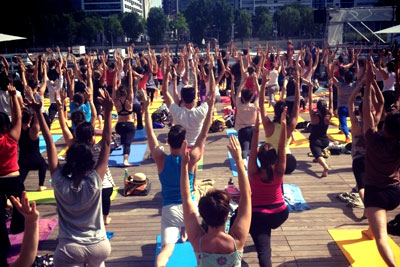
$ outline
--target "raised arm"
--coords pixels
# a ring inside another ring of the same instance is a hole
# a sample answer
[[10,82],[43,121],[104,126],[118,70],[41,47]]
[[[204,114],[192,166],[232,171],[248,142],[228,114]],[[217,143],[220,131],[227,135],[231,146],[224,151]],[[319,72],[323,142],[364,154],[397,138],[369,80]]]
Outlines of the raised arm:
[[104,129],[103,127],[101,150],[97,164],[95,168],[96,171],[103,181],[108,165],[108,161],[110,152],[111,136],[112,133],[111,114],[113,107],[113,101],[106,90],[99,90],[100,96],[98,99],[104,110],[104,116],[105,114],[104,123]]
[[[172,103],[174,103],[174,99],[171,96],[168,90],[169,82],[170,64],[170,58],[168,57],[163,59],[162,66],[164,71],[163,76],[162,91],[163,97],[164,95],[164,100],[168,108],[169,108]],[[174,79],[173,81],[176,85],[176,77],[172,77],[175,78],[175,82]]]
[[9,133],[9,136],[14,139],[14,140],[19,141],[21,132],[22,120],[22,115],[21,110],[20,103],[16,94],[16,88],[10,84],[8,86],[8,92],[10,99],[11,113],[12,123],[12,127]]
[[[373,79],[371,85],[371,90],[373,89],[374,95],[373,99],[377,101],[373,101],[373,105],[375,110],[375,117],[374,115],[375,121],[375,125],[379,125],[377,124],[379,123],[384,111],[384,98],[382,93],[375,79]],[[371,91],[371,96],[372,96],[372,92]]]
[[278,144],[278,152],[277,150],[278,157],[275,169],[275,172],[279,175],[283,177],[284,174],[286,169],[286,145],[287,129],[286,120],[287,108],[286,106],[281,114],[281,129]]
[[[299,114],[300,102],[300,72],[298,68],[298,66],[296,63],[296,73],[295,88],[294,105],[289,120],[287,127],[287,132],[288,138],[290,137],[295,128],[297,124]],[[313,106],[310,103],[311,107]],[[311,88],[311,86],[308,87]],[[312,94],[312,89],[311,92]]]
[[230,143],[228,146],[229,151],[235,161],[237,167],[238,173],[238,179],[240,191],[240,197],[239,206],[237,210],[237,216],[233,224],[230,229],[229,234],[235,238],[238,250],[242,250],[244,246],[249,232],[251,220],[251,191],[248,178],[245,169],[243,161],[241,155],[241,148],[239,143],[237,139],[233,134],[230,138]]
[[203,231],[197,219],[197,209],[195,206],[191,197],[189,179],[189,171],[188,167],[190,159],[190,154],[187,148],[187,142],[188,141],[184,140],[181,147],[182,160],[181,165],[180,189],[182,200],[185,229],[188,235],[189,240],[197,250],[199,249],[197,246],[198,242],[196,241],[203,235]]
[[144,95],[144,99],[143,106],[144,110],[145,126],[146,133],[150,151],[153,158],[157,165],[158,171],[161,172],[164,166],[165,157],[165,153],[160,149],[159,144],[159,143],[153,129],[150,111],[149,110],[149,106],[150,102],[149,98],[145,93]]
[[9,64],[5,57],[3,56],[5,55],[0,55],[0,59],[1,59],[4,65],[5,69],[5,74],[8,75],[9,69]]
[[37,103],[34,101],[30,102],[29,103],[29,104],[34,110],[38,119],[40,126],[41,131],[46,143],[46,147],[48,160],[49,169],[52,176],[58,167],[58,157],[55,144],[54,145],[53,139],[43,114],[41,111],[42,103]]
[[36,208],[36,204],[34,200],[29,206],[29,200],[25,191],[22,194],[21,200],[11,195],[11,200],[19,212],[24,216],[25,220],[25,227],[21,250],[18,259],[14,262],[13,267],[25,267],[32,266],[36,256],[38,248],[39,242],[39,212]]
[[358,120],[355,114],[355,109],[354,102],[356,97],[359,93],[362,86],[363,86],[365,82],[363,79],[356,87],[353,91],[348,101],[348,107],[349,115],[351,122],[351,130],[353,135],[358,135],[362,133],[362,129],[358,122]]
[[256,121],[253,132],[251,143],[249,158],[248,165],[248,174],[250,179],[256,174],[259,172],[259,168],[257,164],[257,160],[258,144],[259,137],[260,119],[260,112],[258,112]]
[[372,129],[372,131],[376,131],[376,128],[372,112],[371,94],[371,90],[372,76],[373,76],[372,71],[372,62],[369,62],[369,64],[366,79],[366,85],[364,89],[363,113],[363,130],[364,136],[368,131],[368,130]]
[[271,121],[266,113],[265,106],[265,90],[267,82],[267,73],[264,69],[264,73],[262,79],[262,84],[260,89],[259,104],[260,111],[261,115],[261,118],[266,136],[270,136],[270,135],[273,130],[271,130],[272,125],[273,127],[273,122]]

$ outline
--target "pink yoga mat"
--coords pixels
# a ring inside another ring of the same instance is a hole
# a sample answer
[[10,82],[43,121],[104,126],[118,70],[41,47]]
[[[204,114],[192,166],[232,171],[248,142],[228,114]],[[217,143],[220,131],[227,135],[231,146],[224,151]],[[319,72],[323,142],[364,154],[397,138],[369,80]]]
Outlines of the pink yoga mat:
[[[9,233],[9,237],[11,245],[11,248],[9,252],[7,260],[8,264],[12,264],[18,258],[20,251],[22,243],[24,233],[16,234],[17,235],[10,234],[10,226],[11,220],[7,221],[7,228]],[[39,245],[41,241],[47,240],[57,225],[58,221],[57,217],[52,219],[40,219],[39,222]]]

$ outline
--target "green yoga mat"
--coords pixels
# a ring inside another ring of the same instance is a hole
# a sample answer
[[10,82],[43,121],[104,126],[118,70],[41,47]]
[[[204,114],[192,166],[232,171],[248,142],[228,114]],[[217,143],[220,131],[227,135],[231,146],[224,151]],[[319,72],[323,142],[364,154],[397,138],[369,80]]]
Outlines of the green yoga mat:
[[[54,195],[54,190],[52,189],[48,190],[42,191],[41,192],[37,191],[27,191],[27,196],[30,201],[35,201],[37,205],[38,204],[55,204],[56,202]],[[114,187],[113,190],[113,192],[110,198],[112,200],[114,200],[116,198],[118,191],[119,187]]]
[[203,171],[203,160],[204,154],[198,162],[198,171]]

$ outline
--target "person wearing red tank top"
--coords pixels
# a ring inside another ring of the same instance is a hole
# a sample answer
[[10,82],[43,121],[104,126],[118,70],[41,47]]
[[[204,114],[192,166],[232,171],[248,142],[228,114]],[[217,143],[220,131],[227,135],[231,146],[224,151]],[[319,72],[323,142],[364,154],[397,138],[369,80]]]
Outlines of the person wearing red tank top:
[[[288,216],[288,209],[284,201],[282,189],[283,177],[286,167],[286,157],[285,144],[287,132],[286,133],[287,124],[286,120],[287,106],[281,114],[281,128],[277,151],[271,144],[266,143],[258,148],[258,144],[260,121],[259,123],[260,113],[256,122],[251,144],[251,148],[248,166],[248,173],[252,194],[252,218],[250,232],[256,248],[260,267],[272,266],[271,259],[271,230],[277,228],[287,220]],[[260,168],[257,163],[257,159],[260,163]]]
[[[15,87],[10,84],[7,87],[8,93],[10,97],[11,115],[12,121],[11,123],[8,116],[6,113],[0,112],[0,196],[0,214],[6,214],[6,195],[8,199],[12,196],[21,198],[24,187],[23,183],[19,180],[18,149],[18,143],[21,133],[22,119],[22,115],[19,102],[16,93]],[[0,266],[7,266],[7,254],[10,249],[10,242],[8,237],[8,233],[6,225],[6,216],[1,215],[0,218]],[[17,234],[24,231],[24,216],[20,214],[14,205],[10,229],[11,234]]]

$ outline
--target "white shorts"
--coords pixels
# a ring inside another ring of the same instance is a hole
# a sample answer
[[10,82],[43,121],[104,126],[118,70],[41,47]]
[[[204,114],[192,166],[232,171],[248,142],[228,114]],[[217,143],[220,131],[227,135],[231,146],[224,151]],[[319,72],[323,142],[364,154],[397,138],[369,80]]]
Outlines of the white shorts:
[[173,243],[176,243],[182,227],[184,227],[183,208],[182,204],[173,204],[162,207],[161,220],[161,231],[162,245]]

